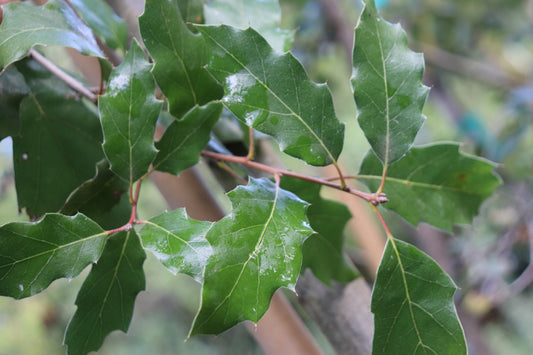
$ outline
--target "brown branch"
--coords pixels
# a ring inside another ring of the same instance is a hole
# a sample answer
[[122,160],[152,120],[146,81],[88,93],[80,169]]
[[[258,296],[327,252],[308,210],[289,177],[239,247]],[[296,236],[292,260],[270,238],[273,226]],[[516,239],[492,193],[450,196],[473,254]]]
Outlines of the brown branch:
[[29,53],[32,57],[50,72],[64,82],[71,88],[87,98],[93,102],[97,102],[97,96],[88,89],[83,86],[80,82],[66,73],[56,65],[32,48]]
[[287,176],[310,182],[343,191],[361,198],[374,205],[377,205],[388,202],[388,200],[384,193],[368,193],[357,190],[345,185],[335,183],[330,181],[293,172],[276,168],[263,164],[252,161],[245,157],[233,156],[216,153],[208,151],[202,151],[202,155],[215,160],[231,162],[239,164],[266,172],[275,176],[277,175],[282,176]]

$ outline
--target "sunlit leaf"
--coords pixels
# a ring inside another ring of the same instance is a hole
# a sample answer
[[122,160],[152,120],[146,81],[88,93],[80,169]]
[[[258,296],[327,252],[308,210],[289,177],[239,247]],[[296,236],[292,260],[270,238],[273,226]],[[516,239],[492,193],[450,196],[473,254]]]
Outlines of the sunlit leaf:
[[218,102],[213,102],[202,107],[195,107],[190,111],[180,120],[176,120],[168,127],[160,141],[156,142],[156,147],[159,151],[154,161],[153,165],[155,169],[177,175],[186,169],[194,165],[198,162],[201,152],[208,142],[210,138],[210,133],[212,128],[217,121],[222,111],[222,104]]
[[45,5],[35,6],[28,2],[13,2],[3,6],[3,20],[0,26],[0,69],[4,68],[11,63],[22,58],[36,45],[55,45],[71,47],[86,55],[104,56],[97,44],[89,27],[78,17],[74,11],[65,1],[57,0],[49,0]]
[[347,207],[340,203],[322,198],[320,194],[321,186],[307,181],[283,177],[281,187],[294,193],[311,204],[306,212],[311,227],[316,233],[307,238],[303,246],[303,260],[302,269],[309,268],[317,278],[327,285],[331,285],[332,280],[343,283],[349,282],[358,276],[351,261],[343,253],[344,238],[343,231],[346,224],[352,216]]
[[222,91],[220,87],[206,71],[204,67],[207,62],[207,54],[204,41],[200,35],[191,33],[183,21],[177,0],[147,0],[144,13],[139,19],[140,27],[144,42],[155,63],[153,74],[159,86],[169,101],[170,113],[179,118],[193,107],[197,105],[203,105],[222,96]]
[[[500,180],[493,172],[494,164],[484,159],[460,153],[458,144],[437,144],[423,147],[414,148],[402,159],[389,167],[384,190],[389,200],[383,207],[393,210],[414,226],[424,222],[445,230],[451,231],[453,224],[462,224],[471,223],[473,218],[477,213],[482,202],[491,195],[495,188],[500,184]],[[374,154],[370,153],[365,157],[360,169],[360,178],[373,192],[379,186],[381,178],[381,163]]]
[[69,355],[82,355],[100,348],[106,336],[115,329],[127,332],[132,318],[135,300],[139,292],[145,289],[145,278],[143,270],[143,265],[146,255],[135,232],[130,231],[119,233],[110,237],[101,256],[92,269],[80,290],[76,300],[77,310],[69,324],[65,337],[65,342]]
[[358,111],[358,122],[373,150],[382,162],[387,165],[401,158],[411,147],[415,137],[425,119],[421,112],[427,97],[429,89],[422,84],[422,77],[424,69],[423,55],[411,51],[407,46],[407,41],[405,33],[399,24],[393,25],[385,21],[378,13],[372,0],[368,0],[366,4],[355,32],[355,41],[353,55],[354,77],[351,79]]
[[23,76],[13,67],[9,67],[0,77],[0,141],[7,136],[17,135],[20,129],[19,112],[19,105],[22,100],[30,91],[24,80]]
[[147,221],[140,233],[145,249],[150,250],[173,274],[182,273],[187,274],[198,281],[202,280],[203,273],[206,262],[211,253],[211,248],[205,237],[206,234],[212,224],[211,222],[196,221],[188,217],[184,209],[178,209],[171,212],[166,212]]
[[374,314],[375,328],[372,354],[455,354],[459,355],[467,353],[463,331],[458,319],[453,301],[453,297],[456,287],[450,277],[431,258],[414,247],[397,239],[388,242],[377,274],[373,292],[371,309]]
[[72,278],[76,276],[87,266],[98,259],[104,246],[106,235],[101,227],[83,215],[79,214],[73,217],[69,217],[57,214],[47,214],[39,223],[16,222],[3,225],[0,229],[0,295],[12,297],[18,299],[34,295],[45,289],[55,280],[59,278]]
[[111,170],[132,184],[148,171],[149,166],[157,153],[153,143],[156,122],[160,112],[162,103],[155,98],[155,82],[150,72],[152,65],[147,61],[144,53],[135,39],[122,64],[113,71],[106,94],[99,99],[99,108],[104,136],[103,150],[111,164]]
[[254,28],[258,32],[267,40],[274,50],[280,53],[288,51],[292,45],[293,35],[291,31],[280,29],[281,15],[281,10],[277,0],[217,0],[215,1],[207,2],[204,7],[205,23],[215,25],[224,24],[243,29],[250,27]]
[[115,14],[112,8],[103,0],[70,0],[70,2],[75,8],[85,22],[89,25],[96,35],[102,38],[107,46],[115,49],[119,48],[124,49],[128,35],[128,30],[125,22],[119,16]]
[[196,26],[206,40],[211,55],[207,69],[224,86],[225,94],[222,101],[228,109],[249,126],[274,137],[284,152],[301,159],[312,165],[326,165],[335,162],[343,147],[344,125],[336,118],[330,91],[325,84],[319,85],[310,80],[300,62],[290,53],[280,55],[274,52],[264,38],[251,28],[243,31],[227,26]]
[[13,137],[13,154],[16,186],[19,209],[25,208],[30,216],[39,216],[46,212],[54,212],[60,209],[71,192],[81,184],[96,174],[96,163],[104,158],[101,145],[102,139],[102,130],[97,114],[78,99],[65,97],[70,91],[54,80],[49,80],[49,73],[36,66],[34,62],[17,63],[17,68],[23,73],[26,82],[31,89],[33,95],[25,96],[20,105],[20,119],[21,123],[20,134]]
[[251,178],[248,185],[239,187],[227,194],[232,202],[233,208],[232,212],[213,226],[206,236],[214,251],[207,264],[202,292],[202,303],[191,330],[191,334],[218,334],[245,320],[258,321],[269,307],[272,295],[279,287],[286,287],[293,290],[300,270],[302,257],[301,247],[305,238],[313,232],[309,226],[305,214],[307,204],[295,195],[278,187],[269,180]]

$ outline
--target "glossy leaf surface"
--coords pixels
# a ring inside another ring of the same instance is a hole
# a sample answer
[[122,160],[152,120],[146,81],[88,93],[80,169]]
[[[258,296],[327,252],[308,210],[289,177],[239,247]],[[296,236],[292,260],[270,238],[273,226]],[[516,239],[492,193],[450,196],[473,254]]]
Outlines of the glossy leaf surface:
[[87,354],[100,348],[106,336],[115,329],[127,332],[132,318],[135,301],[138,293],[145,289],[145,278],[143,270],[143,265],[146,255],[135,232],[130,231],[119,233],[110,237],[101,256],[96,264],[94,264],[87,278],[81,288],[76,299],[77,310],[69,324],[65,337],[65,342],[69,355]]
[[152,66],[146,59],[145,54],[135,39],[122,64],[113,71],[106,94],[99,99],[99,108],[104,136],[104,142],[103,147],[106,155],[111,164],[111,170],[131,184],[147,172],[149,167],[157,152],[153,144],[155,125],[160,112],[162,103],[155,98],[155,83],[150,72]]
[[177,175],[186,169],[196,164],[198,161],[202,150],[209,141],[211,129],[217,121],[222,111],[222,104],[218,102],[214,102],[201,107],[195,107],[185,115],[182,119],[174,121],[166,130],[161,140],[156,143],[156,147],[159,151],[154,161],[153,166],[155,169]]
[[279,4],[277,0],[216,0],[218,1],[207,2],[204,7],[205,23],[215,25],[224,24],[243,29],[250,27],[254,28],[258,32],[267,40],[274,50],[280,53],[288,51],[292,45],[293,33],[290,31],[280,29],[281,11]]
[[131,206],[129,202],[128,192],[129,186],[127,182],[120,178],[110,170],[107,160],[103,160],[98,163],[96,176],[88,180],[78,187],[68,198],[64,206],[61,208],[60,213],[68,215],[73,215],[80,212],[87,216],[107,230],[119,227],[127,223],[131,214]]
[[[102,139],[101,125],[96,114],[82,102],[73,98],[66,98],[65,94],[69,92],[65,87],[53,80],[47,80],[49,73],[43,73],[33,66],[32,62],[28,62],[29,66],[16,65],[21,68],[33,95],[25,97],[20,104],[20,118],[21,124],[20,135],[13,137],[13,156],[19,209],[25,208],[30,216],[38,216],[48,212],[58,211],[64,204],[71,192],[81,184],[95,175],[97,162],[104,158],[101,145]],[[58,183],[58,176],[61,176],[61,183]]]
[[70,2],[76,9],[82,18],[91,28],[97,36],[101,37],[110,48],[117,49],[117,48],[124,49],[127,40],[128,30],[125,22],[119,16],[115,14],[112,8],[103,0],[70,0]]
[[422,77],[424,69],[424,63],[422,54],[412,52],[407,46],[407,41],[405,33],[399,24],[393,25],[385,21],[378,13],[372,0],[368,0],[366,4],[355,32],[355,41],[353,55],[354,74],[352,81],[354,96],[358,111],[358,122],[376,155],[386,165],[400,159],[411,147],[415,137],[425,119],[421,112],[427,97],[429,89],[422,84]]
[[19,105],[22,100],[30,91],[24,80],[24,77],[13,67],[9,67],[0,77],[0,141],[7,136],[17,135],[20,129],[19,112]]
[[0,26],[0,70],[4,68],[11,63],[23,58],[34,45],[55,45],[71,47],[86,55],[105,56],[99,48],[89,27],[79,18],[66,2],[59,0],[49,0],[45,5],[35,7],[28,2],[13,2],[3,6],[3,20]]
[[211,222],[197,221],[188,217],[184,209],[178,209],[171,212],[166,212],[147,221],[140,233],[145,249],[150,250],[166,268],[174,274],[181,273],[186,274],[201,282],[205,265],[208,258],[211,254],[211,248],[205,237],[212,224]]
[[[401,160],[389,167],[384,190],[389,200],[383,207],[393,210],[414,226],[421,222],[427,223],[444,230],[451,231],[453,224],[460,224],[471,223],[472,219],[477,213],[481,204],[493,191],[500,184],[500,180],[493,172],[494,164],[484,159],[460,153],[458,144],[438,144],[413,149]],[[374,154],[370,153],[365,157],[360,169],[360,178],[373,192],[379,186],[381,178],[381,163]]]
[[355,279],[358,275],[352,263],[343,253],[344,238],[343,231],[346,224],[352,216],[346,206],[334,201],[322,198],[320,194],[321,186],[316,184],[297,179],[283,177],[281,187],[294,193],[311,204],[306,212],[311,227],[316,233],[307,238],[303,245],[303,259],[302,270],[309,268],[317,278],[327,285],[331,285],[332,280],[345,283]]
[[206,236],[214,251],[207,264],[202,292],[202,303],[191,330],[191,334],[218,334],[245,320],[258,321],[269,307],[272,295],[279,287],[286,287],[293,290],[300,271],[302,256],[301,247],[304,239],[314,231],[309,227],[305,214],[308,204],[289,192],[281,189],[269,180],[250,178],[249,185],[238,187],[229,193],[233,208],[232,212],[213,226]]
[[467,353],[463,331],[458,319],[453,301],[453,297],[456,287],[450,277],[431,258],[414,247],[399,240],[395,239],[388,242],[377,274],[372,297],[371,309],[375,316],[375,329],[372,354],[455,354],[459,355]]
[[330,91],[325,84],[319,85],[310,80],[300,62],[290,53],[282,55],[276,54],[265,40],[254,29],[240,30],[224,25],[220,26],[196,26],[206,40],[211,55],[207,69],[224,87],[225,94],[222,100],[226,107],[242,121],[261,132],[271,135],[276,139],[285,153],[301,159],[312,165],[326,165],[335,162],[343,147],[344,125],[336,119]]
[[140,27],[144,42],[155,63],[153,73],[158,85],[169,101],[170,112],[176,117],[180,117],[196,105],[203,105],[222,96],[222,90],[204,68],[207,62],[207,54],[203,38],[197,34],[193,34],[186,26],[181,15],[177,0],[147,0],[144,13],[139,20]]
[[73,217],[69,217],[57,214],[47,214],[39,223],[16,222],[3,225],[0,229],[0,295],[12,297],[16,299],[28,297],[39,293],[49,286],[54,280],[61,278],[72,278],[76,276],[87,266],[98,259],[104,246],[106,235],[102,228],[83,215],[79,214]]

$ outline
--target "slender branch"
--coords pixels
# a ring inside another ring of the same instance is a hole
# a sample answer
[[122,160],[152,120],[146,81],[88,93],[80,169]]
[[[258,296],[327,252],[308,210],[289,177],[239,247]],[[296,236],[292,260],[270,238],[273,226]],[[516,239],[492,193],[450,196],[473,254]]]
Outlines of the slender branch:
[[383,217],[378,208],[374,205],[372,206],[371,206],[375,214],[376,214],[380,221],[384,229],[389,240],[392,240],[393,237]]
[[106,234],[109,235],[120,232],[125,231],[129,231],[133,229],[133,224],[139,224],[145,222],[137,220],[137,206],[140,194],[140,191],[142,180],[141,178],[137,183],[134,196],[131,195],[133,190],[130,184],[130,201],[132,208],[130,218],[128,222],[122,226],[111,230],[106,231]]
[[71,88],[95,103],[97,100],[97,96],[88,89],[83,86],[80,82],[66,73],[62,70],[56,65],[43,56],[35,50],[31,49],[29,53],[32,57],[54,75],[67,84]]
[[247,157],[249,160],[253,160],[255,155],[254,136],[253,128],[251,127],[249,127],[249,151]]
[[226,171],[227,172],[231,175],[237,180],[244,184],[247,184],[248,182],[248,181],[239,175],[224,162],[220,161],[218,163],[219,167]]
[[235,163],[266,172],[275,176],[277,175],[282,176],[287,176],[291,177],[340,190],[359,197],[376,206],[383,203],[389,202],[384,193],[368,193],[357,190],[345,185],[339,184],[329,181],[289,171],[272,167],[270,166],[252,161],[244,157],[233,156],[216,153],[208,151],[202,151],[202,155],[209,158],[219,161],[231,162]]

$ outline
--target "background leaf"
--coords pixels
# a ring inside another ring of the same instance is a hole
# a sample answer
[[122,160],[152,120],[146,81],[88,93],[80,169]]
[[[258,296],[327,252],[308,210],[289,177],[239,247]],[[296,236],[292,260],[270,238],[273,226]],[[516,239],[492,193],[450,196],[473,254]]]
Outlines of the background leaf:
[[153,163],[154,169],[177,175],[186,169],[198,163],[201,152],[209,141],[211,130],[219,118],[222,111],[222,104],[218,102],[213,102],[201,107],[195,107],[185,115],[182,119],[174,121],[166,130],[161,140],[156,143],[156,147],[159,151]]
[[143,270],[143,265],[146,255],[134,230],[127,232],[121,232],[110,237],[98,262],[94,264],[87,278],[81,288],[76,299],[77,310],[69,324],[65,337],[68,355],[83,354],[98,350],[109,333],[117,329],[127,332],[132,318],[135,301],[138,293],[145,289],[145,278]]
[[316,233],[307,238],[303,245],[303,257],[302,270],[309,267],[314,275],[325,284],[329,286],[333,280],[343,283],[351,281],[358,276],[352,262],[343,253],[344,238],[343,231],[346,224],[352,216],[348,209],[345,205],[331,200],[323,199],[320,195],[321,186],[313,183],[293,178],[282,177],[281,187],[292,192],[310,204],[306,214],[309,220],[311,227]]
[[147,0],[144,13],[139,19],[140,27],[144,43],[155,63],[153,73],[158,85],[169,101],[169,110],[176,117],[180,117],[196,105],[203,105],[222,96],[222,91],[220,87],[206,71],[204,67],[207,62],[207,55],[204,40],[197,34],[193,34],[184,23],[180,11],[177,0]]
[[[493,191],[500,183],[500,179],[492,172],[495,165],[484,159],[459,153],[459,144],[437,144],[424,147],[413,148],[403,159],[389,167],[384,190],[389,200],[383,207],[395,211],[413,225],[417,226],[419,222],[424,222],[451,232],[453,224],[471,223],[472,219],[477,213],[482,202],[491,195]],[[373,192],[379,186],[381,178],[381,163],[374,154],[370,152],[363,161],[360,170],[360,178]]]
[[6,224],[0,227],[0,294],[18,299],[34,295],[48,287],[50,283],[59,278],[72,278],[76,276],[89,264],[96,261],[100,255],[104,246],[106,235],[102,228],[83,215],[79,214],[73,217],[69,217],[57,214],[47,214],[39,223],[17,222]]
[[[101,145],[102,135],[100,123],[95,112],[78,99],[65,97],[70,91],[55,80],[48,80],[50,74],[30,60],[16,65],[23,75],[33,94],[24,98],[20,105],[20,118],[21,124],[20,135],[13,137],[13,155],[18,203],[20,209],[25,208],[30,216],[39,216],[46,212],[54,212],[60,209],[71,192],[81,184],[95,175],[97,162],[104,158]],[[57,179],[61,175],[61,182]]]
[[250,27],[254,28],[258,32],[266,39],[274,50],[280,53],[288,51],[292,44],[293,36],[293,32],[285,30],[279,28],[281,20],[281,10],[277,0],[218,0],[207,2],[204,6],[205,23],[216,25],[224,24],[243,29]]
[[361,15],[359,23],[355,31],[355,41],[353,55],[354,74],[352,81],[354,96],[358,111],[358,122],[374,152],[385,165],[398,160],[410,149],[417,133],[421,127],[425,119],[421,112],[430,89],[422,84],[422,77],[424,69],[424,63],[422,54],[412,52],[407,46],[407,41],[405,33],[399,24],[393,25],[385,21],[378,13],[372,0],[368,0]]
[[2,108],[0,111],[0,140],[8,136],[18,135],[20,129],[19,110],[19,105],[22,100],[30,91],[29,87],[25,84],[24,77],[13,67],[9,67],[0,77],[0,107]]
[[228,193],[234,210],[230,214],[215,224],[209,231],[206,237],[214,251],[207,264],[202,292],[202,303],[191,330],[191,335],[200,334],[218,334],[245,320],[258,321],[269,307],[272,295],[279,287],[286,287],[293,290],[301,267],[301,246],[305,238],[313,232],[309,226],[305,214],[307,204],[295,195],[276,186],[270,180],[250,178],[249,185],[239,187]]
[[274,137],[284,152],[301,159],[312,165],[327,165],[335,162],[343,147],[344,125],[336,118],[330,92],[326,85],[318,85],[310,80],[300,62],[290,53],[282,55],[276,54],[265,40],[254,29],[240,30],[224,25],[220,26],[196,26],[206,40],[211,55],[207,69],[224,87],[225,95],[222,100],[226,107],[249,126]]
[[73,215],[80,212],[87,216],[97,223],[103,228],[107,230],[119,227],[127,223],[131,215],[131,206],[127,192],[128,192],[129,186],[127,182],[120,178],[109,169],[109,164],[107,160],[103,160],[98,163],[96,176],[80,185],[68,198],[63,207],[61,208],[60,213],[68,215]]
[[0,68],[4,69],[7,65],[24,57],[34,45],[57,45],[71,47],[86,55],[104,56],[97,44],[90,29],[63,0],[49,0],[45,5],[35,7],[28,2],[13,2],[3,6],[4,15],[0,28]]
[[414,247],[397,239],[388,242],[377,274],[373,292],[371,309],[375,316],[375,329],[373,347],[373,354],[466,354],[467,352],[463,331],[458,319],[453,301],[453,297],[456,287],[450,277],[431,258]]
[[70,2],[75,8],[84,21],[89,25],[96,35],[102,38],[107,46],[114,49],[125,49],[128,34],[128,30],[125,22],[119,16],[115,14],[112,8],[103,0],[70,0]]
[[99,98],[99,108],[104,136],[103,150],[111,164],[111,170],[124,179],[128,181],[131,185],[146,173],[157,152],[153,144],[153,139],[155,131],[155,125],[161,109],[162,102],[158,101],[155,96],[155,85],[151,72],[151,64],[147,61],[144,53],[137,41],[133,40],[132,45],[122,64],[113,71],[106,94]]
[[205,265],[208,258],[212,253],[211,248],[205,237],[212,224],[211,222],[197,221],[188,217],[184,209],[178,209],[171,212],[166,212],[147,221],[140,233],[145,249],[150,250],[166,268],[174,274],[183,273],[188,275],[201,282]]

